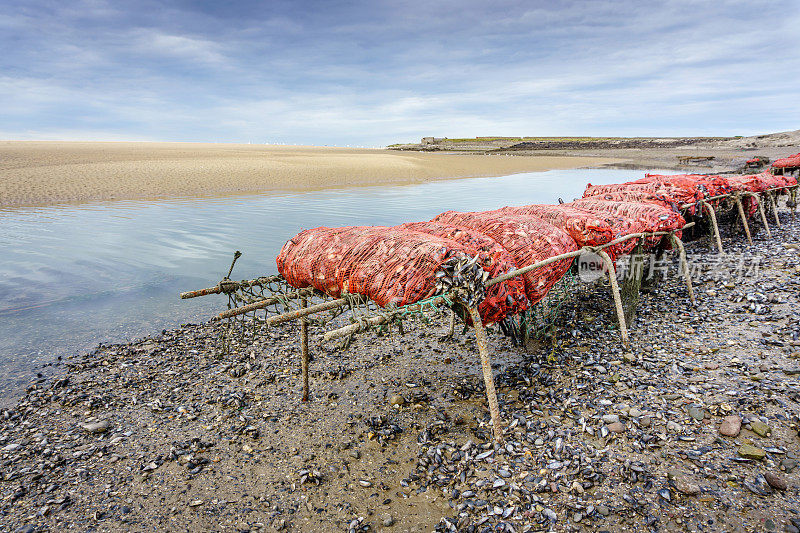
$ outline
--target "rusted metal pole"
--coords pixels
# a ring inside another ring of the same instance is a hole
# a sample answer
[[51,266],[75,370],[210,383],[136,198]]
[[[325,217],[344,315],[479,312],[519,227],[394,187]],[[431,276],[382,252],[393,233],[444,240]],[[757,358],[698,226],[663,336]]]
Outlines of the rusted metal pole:
[[781,227],[781,225],[778,210],[778,206],[777,201],[775,197],[771,197],[772,202],[773,210],[775,220],[777,227]]
[[239,282],[225,279],[213,287],[191,291],[184,292],[180,294],[180,299],[188,299],[213,294],[219,294],[225,292],[231,292],[241,287],[261,286],[284,279],[279,275],[272,275],[256,278],[256,279]]
[[264,308],[288,299],[303,298],[313,295],[314,289],[301,289],[297,291],[283,295],[270,297],[244,306],[224,311],[220,313],[215,319],[218,320],[229,318]]
[[[304,317],[301,320],[301,365],[303,384],[303,392],[302,401],[306,403],[309,399],[309,381],[308,377],[309,363],[308,332],[308,319]],[[302,310],[307,308],[307,298],[302,298],[300,304]]]
[[[367,319],[363,318],[354,323],[335,330],[330,331],[324,334],[323,339],[326,342],[361,332],[373,326],[381,325],[389,321],[394,317],[395,313],[387,309],[387,312]],[[455,296],[453,293],[446,293],[427,301],[431,305],[439,305],[445,303],[450,304]],[[420,304],[412,304],[401,308],[404,310],[413,312],[420,309]]]
[[708,203],[702,200],[701,204],[707,211],[710,217],[718,251],[720,254],[724,253],[716,215],[714,208]]
[[576,251],[558,255],[525,267],[514,270],[510,272],[487,281],[483,286],[487,288],[493,286],[493,285],[527,273],[531,271],[551,264],[558,261],[576,257],[583,253],[583,250],[578,250]]
[[681,240],[673,234],[671,238],[673,243],[678,250],[682,270],[683,268],[688,293],[691,302],[694,306],[696,302],[692,283],[691,274],[685,252],[685,248]]
[[299,318],[337,308],[347,306],[349,302],[348,298],[343,298],[315,305],[309,307],[270,317],[263,322],[263,325],[270,326],[289,321]]
[[188,299],[207,295],[214,294],[218,294],[222,292],[222,289],[220,285],[216,285],[218,286],[208,288],[190,291],[180,293],[180,299]]
[[610,286],[615,305],[622,341],[625,348],[630,350],[630,345],[625,316],[618,285],[616,277],[616,273],[613,262],[609,256],[604,250],[599,250],[598,254],[603,260],[607,268]]
[[763,195],[760,197],[756,197],[760,214],[761,219],[767,234],[768,238],[772,239],[771,233],[767,219],[766,213],[764,208],[765,196],[767,195]]
[[493,434],[496,442],[502,442],[502,432],[499,407],[494,382],[491,364],[491,360],[488,349],[488,338],[479,313],[477,307],[467,307],[473,324],[480,357],[483,376],[485,384],[487,398],[493,426]]
[[735,195],[734,197],[738,210],[745,232],[748,242],[752,247],[753,243],[749,227],[742,203],[739,195]]

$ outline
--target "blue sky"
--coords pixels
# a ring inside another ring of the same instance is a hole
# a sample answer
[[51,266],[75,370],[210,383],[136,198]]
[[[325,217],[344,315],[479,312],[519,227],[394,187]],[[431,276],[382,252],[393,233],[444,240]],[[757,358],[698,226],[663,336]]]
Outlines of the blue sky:
[[238,142],[378,146],[425,136],[530,135],[744,135],[800,129],[800,4],[797,0],[688,2],[604,1],[571,2],[451,1],[205,2],[0,0],[0,139],[131,140]]

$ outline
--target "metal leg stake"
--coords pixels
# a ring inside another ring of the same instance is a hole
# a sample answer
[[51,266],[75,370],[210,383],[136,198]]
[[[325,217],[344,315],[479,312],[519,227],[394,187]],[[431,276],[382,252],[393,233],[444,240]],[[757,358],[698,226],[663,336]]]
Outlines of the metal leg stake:
[[615,303],[616,310],[622,341],[625,348],[630,349],[630,345],[624,311],[617,281],[614,265],[609,256],[604,250],[600,250],[598,253],[603,260],[607,268],[612,295]]
[[779,220],[778,206],[776,198],[772,197],[771,200],[772,200],[772,204],[774,216],[777,227],[781,227],[780,218]]
[[493,431],[495,442],[501,442],[502,438],[502,432],[499,407],[494,383],[490,356],[488,350],[488,338],[479,313],[477,307],[469,307],[468,309],[474,326],[475,334],[480,356],[488,403],[493,425]]
[[691,275],[683,243],[674,233],[671,237],[673,245],[678,249],[681,265],[684,273],[687,289],[691,303],[695,306],[696,302],[692,282]]
[[752,247],[753,243],[748,223],[741,200],[740,196],[735,196],[735,201],[737,205],[738,210],[745,232],[748,242]]
[[757,197],[758,205],[761,218],[763,224],[765,228],[768,238],[772,239],[771,232],[769,227],[765,210],[763,205],[766,200],[764,196],[760,196],[762,197]]
[[[308,319],[305,317],[301,317],[301,364],[303,384],[303,392],[302,401],[306,403],[309,399],[309,385],[308,372],[309,362],[308,339]],[[301,308],[304,309],[307,307],[307,298],[301,298]]]
[[720,234],[716,216],[714,208],[709,204],[703,201],[703,205],[706,209],[711,219],[714,234],[718,250],[720,254],[724,253]]

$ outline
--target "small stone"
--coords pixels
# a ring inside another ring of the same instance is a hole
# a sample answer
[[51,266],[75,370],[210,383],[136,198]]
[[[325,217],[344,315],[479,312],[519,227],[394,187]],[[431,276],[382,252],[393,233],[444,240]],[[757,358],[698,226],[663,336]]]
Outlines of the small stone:
[[395,521],[392,515],[390,514],[384,514],[382,517],[382,522],[385,527],[390,527],[394,525]]
[[781,466],[787,473],[791,473],[797,466],[797,462],[795,459],[789,458],[784,458],[781,462]]
[[785,491],[788,485],[785,479],[777,474],[770,472],[766,472],[764,476],[769,485],[773,488],[781,491]]
[[406,404],[406,399],[400,394],[392,394],[389,398],[388,402],[390,406],[402,406]]
[[643,414],[642,411],[636,408],[631,408],[629,411],[628,416],[632,418],[637,418],[641,416]]
[[371,481],[362,479],[363,480],[359,480],[359,484],[363,487],[367,488],[372,486],[373,485]]
[[731,415],[724,418],[720,427],[719,432],[722,436],[735,437],[740,433],[742,420],[739,416],[735,415]]
[[4,452],[9,452],[18,450],[21,446],[21,445],[17,443],[13,443],[5,446],[1,449]]
[[766,424],[757,420],[753,420],[750,425],[752,431],[762,437],[766,437],[771,431],[771,428]]
[[99,421],[90,423],[82,424],[81,427],[85,430],[89,432],[98,434],[106,432],[110,427],[110,422],[106,421]]
[[796,367],[792,367],[794,368],[783,368],[783,372],[787,375],[800,375],[800,368]]
[[645,428],[650,427],[652,422],[652,418],[649,416],[643,416],[639,421],[640,425]]
[[682,431],[682,426],[679,424],[673,421],[668,421],[666,427],[668,432],[670,432],[677,433]]
[[690,416],[694,419],[698,421],[702,421],[705,417],[705,410],[701,406],[697,405],[693,405],[688,408],[688,412]]
[[610,431],[614,433],[624,433],[626,429],[624,424],[620,423],[622,422],[617,421],[608,425],[609,432]]
[[691,482],[687,477],[680,475],[676,477],[675,482],[675,486],[677,490],[683,494],[688,495],[695,495],[700,494],[701,490],[700,486],[696,484]]
[[604,505],[601,504],[596,506],[596,508],[597,512],[603,516],[608,516],[610,515],[610,511],[608,507]]
[[618,422],[619,422],[619,416],[615,414],[610,414],[606,415],[602,416],[603,423],[608,424],[612,424]]
[[738,452],[740,456],[750,459],[758,460],[762,460],[766,456],[766,452],[762,449],[748,444],[744,444],[739,448]]
[[200,506],[204,504],[204,501],[202,500],[194,500],[189,503],[189,507],[196,507]]

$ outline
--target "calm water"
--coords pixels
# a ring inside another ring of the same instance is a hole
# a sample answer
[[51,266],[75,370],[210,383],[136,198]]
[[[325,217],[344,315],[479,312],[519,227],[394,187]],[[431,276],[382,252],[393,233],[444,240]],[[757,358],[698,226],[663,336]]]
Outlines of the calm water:
[[135,202],[0,210],[0,379],[0,401],[6,401],[46,363],[61,355],[90,350],[100,342],[118,342],[144,336],[184,323],[204,321],[225,306],[226,297],[216,296],[180,301],[176,295],[181,291],[214,285],[227,271],[234,249],[244,252],[231,277],[243,279],[276,272],[275,257],[284,241],[306,227],[351,225],[388,225],[428,219],[445,210],[483,210],[529,203],[556,203],[559,196],[567,201],[581,195],[586,183],[614,183],[642,177],[642,171],[604,170],[564,170],[499,177],[441,181],[419,185],[345,189],[296,194],[253,196],[220,199]]

